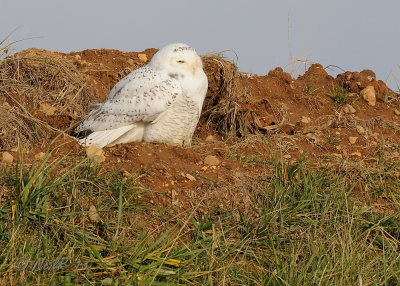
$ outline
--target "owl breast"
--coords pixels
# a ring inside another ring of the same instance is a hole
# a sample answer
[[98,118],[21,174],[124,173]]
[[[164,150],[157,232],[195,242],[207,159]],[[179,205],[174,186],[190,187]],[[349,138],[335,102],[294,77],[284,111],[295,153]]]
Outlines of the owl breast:
[[180,145],[189,146],[194,132],[200,116],[199,112],[198,103],[187,97],[183,97],[167,110],[153,123],[147,126],[144,133],[143,140],[148,142],[159,141],[174,145]]

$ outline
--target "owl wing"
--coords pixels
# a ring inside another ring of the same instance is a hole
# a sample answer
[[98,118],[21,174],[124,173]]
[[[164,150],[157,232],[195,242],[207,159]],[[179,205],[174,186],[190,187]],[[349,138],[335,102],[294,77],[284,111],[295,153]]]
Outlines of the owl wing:
[[104,103],[91,111],[81,125],[74,130],[78,137],[84,137],[91,132],[114,129],[132,124],[138,122],[152,122],[156,119],[173,104],[177,97],[183,94],[182,88],[177,80],[168,76],[155,71],[149,67],[144,67],[130,73],[113,87]]

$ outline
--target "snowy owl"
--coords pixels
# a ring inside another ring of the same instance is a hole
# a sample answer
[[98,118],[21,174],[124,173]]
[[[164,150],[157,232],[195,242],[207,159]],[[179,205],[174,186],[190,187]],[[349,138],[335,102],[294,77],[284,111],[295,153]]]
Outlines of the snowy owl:
[[164,142],[168,144],[189,146],[194,132],[199,119],[203,103],[208,87],[208,81],[203,69],[202,61],[194,49],[185,44],[178,43],[168,45],[158,51],[147,65],[132,72],[125,77],[112,88],[104,103],[91,105],[91,111],[83,122],[75,129],[74,133],[80,144],[85,146],[96,145],[101,147],[136,141],[153,141]]

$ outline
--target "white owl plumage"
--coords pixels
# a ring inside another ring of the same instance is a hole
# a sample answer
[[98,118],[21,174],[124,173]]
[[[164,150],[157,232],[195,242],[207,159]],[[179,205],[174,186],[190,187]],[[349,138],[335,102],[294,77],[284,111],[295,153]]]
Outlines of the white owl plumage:
[[208,87],[208,81],[203,69],[202,61],[194,49],[185,44],[178,43],[165,46],[155,54],[149,64],[130,73],[115,85],[111,90],[104,103],[91,105],[91,111],[83,122],[75,129],[74,133],[80,144],[85,146],[96,145],[101,147],[136,141],[153,141],[164,142],[168,144],[189,146],[194,132],[199,119],[203,103]]

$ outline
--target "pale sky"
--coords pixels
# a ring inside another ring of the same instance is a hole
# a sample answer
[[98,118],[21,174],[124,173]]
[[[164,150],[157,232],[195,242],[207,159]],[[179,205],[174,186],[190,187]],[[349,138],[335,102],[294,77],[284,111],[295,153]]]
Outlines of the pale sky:
[[[400,0],[286,0],[279,1],[231,0],[204,0],[200,1],[180,0],[130,0],[79,0],[60,1],[56,0],[0,0],[0,40],[17,27],[10,40],[18,40],[34,37],[40,38],[22,41],[14,46],[16,51],[32,47],[65,52],[97,48],[109,48],[127,51],[141,51],[147,48],[159,48],[169,43],[180,42],[189,44],[201,54],[225,50],[233,50],[238,57],[237,63],[241,71],[255,73],[262,75],[277,66],[285,67],[292,59],[307,55],[302,59],[323,64],[338,66],[344,70],[357,71],[364,69],[371,69],[376,72],[378,78],[386,82],[400,66],[400,39],[399,30]],[[392,81],[390,86],[397,91],[400,84],[400,72]],[[304,66],[297,64],[297,73],[304,73]],[[225,55],[231,59],[236,59],[233,52],[229,52]],[[285,70],[290,72],[291,68],[289,65]]]

